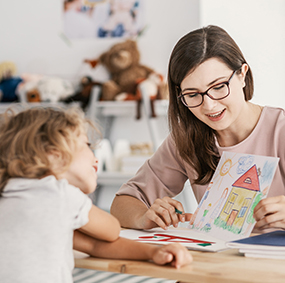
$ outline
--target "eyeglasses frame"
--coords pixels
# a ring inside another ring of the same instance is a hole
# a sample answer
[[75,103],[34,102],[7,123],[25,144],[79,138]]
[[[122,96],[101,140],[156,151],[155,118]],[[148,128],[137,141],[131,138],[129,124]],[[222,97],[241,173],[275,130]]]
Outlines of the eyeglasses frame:
[[[229,96],[230,94],[230,90],[229,86],[230,82],[234,75],[237,71],[238,70],[234,70],[232,74],[228,80],[224,82],[222,82],[215,84],[207,89],[206,91],[202,93],[200,92],[196,92],[196,94],[200,94],[202,97],[202,101],[199,105],[195,106],[189,106],[184,103],[184,101],[183,97],[188,94],[181,94],[176,98],[178,99],[188,108],[194,108],[198,107],[203,104],[204,100],[204,96],[206,95],[212,99],[213,100],[221,100]],[[228,88],[228,94],[225,96],[221,98],[214,98],[210,95],[208,93],[209,90],[218,85],[220,85],[221,84],[226,84]]]

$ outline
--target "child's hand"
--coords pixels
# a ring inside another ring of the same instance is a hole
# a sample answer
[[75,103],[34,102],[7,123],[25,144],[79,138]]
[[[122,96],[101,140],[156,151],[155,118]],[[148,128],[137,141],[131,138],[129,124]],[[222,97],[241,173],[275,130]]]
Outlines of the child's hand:
[[170,244],[157,248],[153,255],[152,259],[156,264],[163,265],[169,263],[176,268],[180,268],[182,266],[189,264],[193,261],[193,259],[187,248],[186,248],[180,244],[176,243],[172,243],[174,244]]

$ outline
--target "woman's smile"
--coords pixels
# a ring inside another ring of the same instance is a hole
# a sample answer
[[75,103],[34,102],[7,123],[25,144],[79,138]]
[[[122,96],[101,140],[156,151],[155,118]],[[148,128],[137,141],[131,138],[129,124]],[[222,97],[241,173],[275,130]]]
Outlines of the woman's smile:
[[206,115],[210,120],[215,122],[216,121],[220,121],[225,116],[225,112],[226,110],[224,107],[224,109],[218,112],[212,113],[210,114],[206,114]]

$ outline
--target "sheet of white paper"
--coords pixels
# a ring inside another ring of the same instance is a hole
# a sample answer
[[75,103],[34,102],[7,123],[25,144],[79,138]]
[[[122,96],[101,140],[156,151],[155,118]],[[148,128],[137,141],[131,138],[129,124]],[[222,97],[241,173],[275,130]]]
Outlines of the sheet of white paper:
[[210,235],[203,234],[196,231],[191,231],[186,228],[179,228],[169,227],[168,231],[160,228],[155,228],[148,230],[140,230],[126,229],[121,231],[120,236],[126,238],[142,242],[162,245],[169,244],[174,242],[179,243],[191,250],[197,250],[204,251],[215,252],[227,249],[224,240],[216,239]]
[[221,158],[210,183],[195,212],[189,224],[190,231],[198,231],[212,236],[216,238],[228,241],[235,240],[249,236],[254,226],[255,221],[252,215],[254,208],[259,201],[267,196],[278,162],[279,158],[263,156],[244,154],[229,152],[223,152]]

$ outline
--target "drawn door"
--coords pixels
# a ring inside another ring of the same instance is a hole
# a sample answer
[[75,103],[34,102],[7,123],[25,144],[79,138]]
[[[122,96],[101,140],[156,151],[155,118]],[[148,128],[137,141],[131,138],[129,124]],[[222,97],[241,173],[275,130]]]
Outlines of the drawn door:
[[227,224],[228,226],[232,226],[232,225],[234,222],[239,211],[237,210],[232,210],[232,211],[228,219]]

